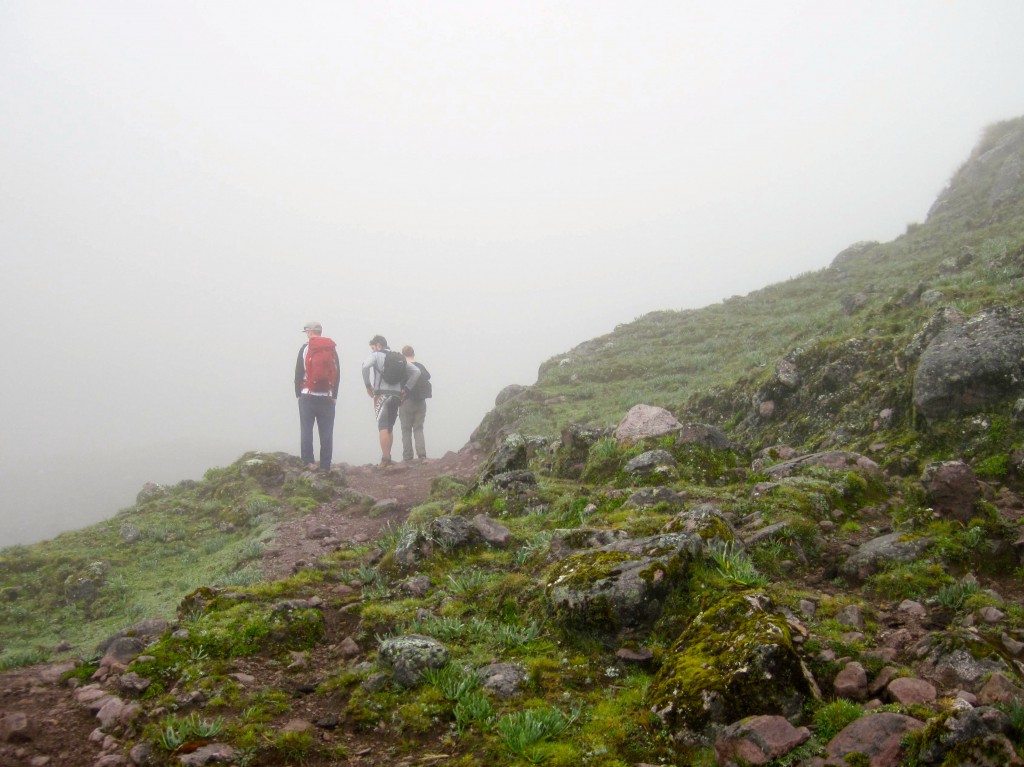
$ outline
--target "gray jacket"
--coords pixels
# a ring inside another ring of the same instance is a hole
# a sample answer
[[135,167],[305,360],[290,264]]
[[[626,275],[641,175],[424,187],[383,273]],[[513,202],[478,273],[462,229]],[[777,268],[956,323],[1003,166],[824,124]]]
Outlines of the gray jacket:
[[385,360],[385,351],[378,352],[372,352],[362,365],[362,374],[364,385],[372,387],[375,393],[382,394],[400,394],[403,388],[410,389],[415,386],[421,374],[419,368],[406,361],[407,376],[404,384],[389,384],[382,379],[382,372]]

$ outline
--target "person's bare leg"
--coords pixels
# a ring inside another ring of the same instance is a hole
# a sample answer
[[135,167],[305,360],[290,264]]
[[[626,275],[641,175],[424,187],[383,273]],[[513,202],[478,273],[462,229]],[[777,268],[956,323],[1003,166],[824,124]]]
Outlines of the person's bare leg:
[[391,463],[391,453],[393,441],[393,433],[387,430],[380,430],[379,435],[382,457],[382,463]]

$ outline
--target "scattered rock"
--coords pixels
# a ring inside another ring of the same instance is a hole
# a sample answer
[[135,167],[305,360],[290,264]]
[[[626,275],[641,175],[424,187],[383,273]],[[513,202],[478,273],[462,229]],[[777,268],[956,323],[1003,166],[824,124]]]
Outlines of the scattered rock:
[[183,754],[178,757],[180,764],[186,767],[201,767],[212,764],[230,764],[235,758],[236,752],[234,748],[228,744],[218,743],[212,743],[200,747],[191,753]]
[[767,714],[797,715],[808,698],[819,695],[816,685],[794,649],[785,617],[771,610],[771,602],[765,595],[751,592],[725,598],[700,614],[681,635],[666,655],[650,689],[651,707],[680,742],[698,743],[704,740],[707,730],[715,724],[731,723],[748,716]]
[[495,475],[511,471],[526,469],[528,460],[527,447],[527,440],[520,434],[514,433],[506,436],[484,468],[481,475],[481,480],[485,481]]
[[936,688],[925,680],[911,677],[894,678],[888,685],[886,691],[893,702],[906,705],[929,703],[935,701],[937,696]]
[[746,718],[728,726],[716,740],[715,747],[719,764],[763,765],[791,751],[808,740],[811,732],[805,727],[796,728],[783,717],[775,715],[761,715]]
[[692,555],[704,549],[703,541],[698,536],[675,533],[636,539],[619,540],[601,547],[569,555],[554,566],[546,582],[545,593],[556,620],[566,627],[613,636],[624,630],[649,625],[660,615],[664,599],[671,587],[683,578]]
[[642,404],[638,404],[631,408],[616,428],[614,432],[615,439],[620,443],[634,442],[649,437],[661,437],[678,432],[684,426],[668,411],[663,408]]
[[448,515],[433,519],[428,525],[428,534],[437,545],[444,550],[456,550],[471,547],[480,543],[481,539],[478,529],[468,520],[464,517],[456,515]]
[[1010,680],[1007,676],[1000,672],[994,672],[989,678],[978,694],[978,702],[982,705],[992,705],[1001,704],[1006,705],[1017,704],[1024,705],[1024,691]]
[[668,477],[673,476],[677,463],[673,456],[667,451],[662,449],[658,449],[645,452],[629,461],[625,466],[623,470],[625,474],[647,477],[658,474]]
[[698,423],[686,423],[680,430],[676,445],[694,444],[716,450],[727,450],[731,448],[731,443],[724,431],[717,427]]
[[840,572],[847,577],[856,581],[864,581],[872,575],[895,562],[908,562],[916,560],[927,548],[931,543],[931,539],[926,537],[916,537],[903,533],[896,532],[881,536],[862,544],[840,567]]
[[439,642],[432,638],[415,634],[411,634],[386,639],[381,642],[379,653],[381,659],[391,667],[395,682],[406,687],[412,687],[419,683],[423,671],[428,668],[440,668],[448,662],[450,655],[448,650]]
[[518,695],[527,676],[525,669],[513,663],[493,663],[479,669],[478,673],[483,687],[503,699],[509,699]]
[[868,696],[867,675],[865,670],[859,662],[848,662],[836,677],[833,686],[836,696],[858,701],[866,701]]
[[863,455],[846,451],[828,451],[797,457],[769,467],[765,470],[769,477],[776,479],[790,476],[795,473],[801,468],[808,465],[819,466],[843,471],[856,470],[871,476],[881,476],[881,470],[877,463]]
[[867,757],[870,767],[894,767],[904,763],[901,759],[902,752],[901,741],[905,736],[924,727],[923,723],[910,717],[893,713],[883,712],[868,714],[854,721],[834,737],[827,745],[828,765],[850,765],[846,758],[850,754],[862,754]]
[[507,548],[511,545],[512,539],[512,535],[509,529],[500,523],[488,516],[483,514],[478,514],[471,519],[471,523],[485,543],[496,548],[503,549]]
[[27,715],[23,712],[19,711],[5,713],[0,719],[0,743],[18,743],[27,742],[32,740],[32,728]]
[[975,504],[981,498],[981,488],[973,469],[963,461],[946,461],[929,464],[922,475],[921,480],[929,501],[938,515],[964,523],[968,522],[974,515]]
[[996,708],[982,706],[977,708],[968,707],[954,712],[949,717],[931,723],[923,734],[918,757],[918,763],[930,767],[941,765],[965,765],[1018,767],[1024,763],[1016,756],[1012,744],[1007,737],[1012,731],[1009,718]]

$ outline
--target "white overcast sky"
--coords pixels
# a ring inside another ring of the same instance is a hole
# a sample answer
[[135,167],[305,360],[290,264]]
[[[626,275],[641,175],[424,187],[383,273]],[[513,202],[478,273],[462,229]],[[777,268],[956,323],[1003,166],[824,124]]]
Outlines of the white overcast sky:
[[[1024,2],[1009,0],[749,2],[301,2],[0,0],[0,322],[6,373],[0,383],[0,545],[31,537],[35,520],[47,532],[112,514],[147,478],[169,483],[230,462],[247,449],[298,451],[298,424],[291,379],[304,321],[316,318],[339,343],[344,377],[336,435],[336,461],[377,461],[375,428],[358,372],[372,334],[415,346],[436,382],[425,429],[431,454],[461,447],[506,383],[534,383],[539,362],[651,310],[698,307],[827,265],[837,252],[857,239],[891,240],[924,214],[988,123],[1024,114]],[[55,500],[43,496],[86,457],[101,467],[96,483],[119,492],[114,507],[88,511],[88,481]]]

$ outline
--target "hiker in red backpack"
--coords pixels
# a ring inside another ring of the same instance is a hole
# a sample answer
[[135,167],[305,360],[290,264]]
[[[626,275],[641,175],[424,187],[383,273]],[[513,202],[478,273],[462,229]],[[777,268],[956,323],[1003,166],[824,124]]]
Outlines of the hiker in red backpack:
[[315,422],[318,428],[320,447],[320,470],[326,471],[331,468],[336,401],[340,382],[340,364],[335,343],[330,339],[322,336],[322,325],[318,322],[305,323],[303,331],[307,337],[307,342],[299,350],[295,371],[295,393],[298,400],[300,419],[300,445],[301,459],[308,469],[314,470],[318,467],[314,460],[313,427]]

